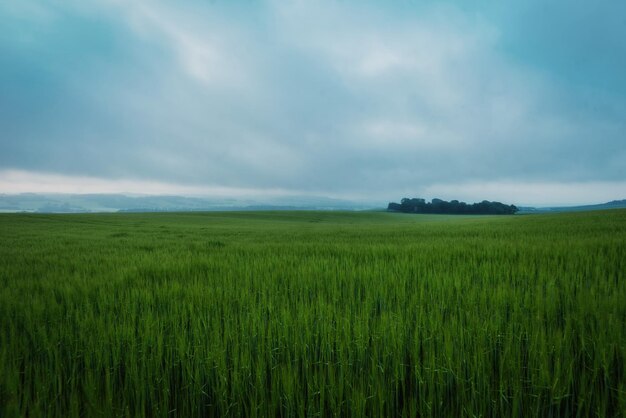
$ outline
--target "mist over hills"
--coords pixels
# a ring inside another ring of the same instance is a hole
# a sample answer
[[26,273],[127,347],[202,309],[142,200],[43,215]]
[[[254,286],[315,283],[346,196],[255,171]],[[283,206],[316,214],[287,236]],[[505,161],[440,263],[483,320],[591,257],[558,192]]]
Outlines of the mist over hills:
[[520,207],[518,213],[522,214],[535,213],[566,212],[580,211],[601,210],[626,208],[626,199],[621,200],[615,200],[608,202],[599,204],[587,205],[570,206],[548,207]]
[[379,208],[384,207],[382,202],[360,202],[322,197],[300,196],[289,196],[247,199],[243,198],[225,198],[191,197],[168,195],[159,195],[143,196],[119,194],[47,194],[25,193],[23,194],[0,194],[0,212],[70,213],[111,212],[161,212],[184,211],[218,211],[241,210],[359,210]]
[[[262,198],[189,197],[172,195],[137,195],[115,194],[52,194],[24,193],[22,194],[0,194],[0,212],[66,213],[123,212],[162,212],[185,211],[221,211],[244,210],[382,210],[388,205],[382,201],[363,202],[314,196],[285,196]],[[626,199],[599,204],[563,207],[519,207],[519,214],[525,214],[626,208]]]

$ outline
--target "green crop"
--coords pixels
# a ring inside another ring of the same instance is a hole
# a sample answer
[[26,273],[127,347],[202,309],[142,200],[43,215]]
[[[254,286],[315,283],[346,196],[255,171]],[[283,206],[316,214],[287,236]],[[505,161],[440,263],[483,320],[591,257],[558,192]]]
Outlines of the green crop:
[[586,213],[497,217],[466,217],[377,213],[296,212],[109,214],[62,215],[0,214],[0,417],[204,417],[213,416],[306,417],[311,416],[626,417],[626,210]]

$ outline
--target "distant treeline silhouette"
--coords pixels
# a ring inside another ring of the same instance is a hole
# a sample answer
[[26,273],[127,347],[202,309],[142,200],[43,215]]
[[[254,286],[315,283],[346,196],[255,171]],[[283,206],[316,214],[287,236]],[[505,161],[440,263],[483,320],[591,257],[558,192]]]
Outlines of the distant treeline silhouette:
[[407,213],[453,214],[484,214],[507,215],[516,213],[519,209],[514,205],[508,205],[498,202],[483,201],[479,203],[468,204],[457,200],[447,201],[435,198],[430,202],[426,202],[425,199],[417,198],[403,198],[400,203],[391,202],[388,206],[388,211],[395,211]]

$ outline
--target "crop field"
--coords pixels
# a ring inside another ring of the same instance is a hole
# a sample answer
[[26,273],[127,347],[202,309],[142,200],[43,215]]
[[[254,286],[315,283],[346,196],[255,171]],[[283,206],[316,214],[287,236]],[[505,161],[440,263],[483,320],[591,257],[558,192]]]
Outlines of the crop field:
[[311,416],[626,417],[626,210],[581,213],[519,216],[472,216],[419,215],[367,212],[251,212],[53,215],[0,214],[0,417],[307,417]]

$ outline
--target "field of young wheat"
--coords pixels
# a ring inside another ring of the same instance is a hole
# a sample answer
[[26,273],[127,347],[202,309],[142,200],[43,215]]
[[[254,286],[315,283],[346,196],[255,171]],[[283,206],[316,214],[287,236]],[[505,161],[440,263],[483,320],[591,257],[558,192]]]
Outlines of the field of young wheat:
[[198,417],[221,416],[295,417],[316,416],[621,417],[626,416],[626,210],[550,215],[469,217],[380,213],[292,212],[42,215],[0,214],[0,417]]

